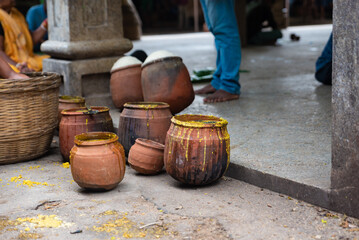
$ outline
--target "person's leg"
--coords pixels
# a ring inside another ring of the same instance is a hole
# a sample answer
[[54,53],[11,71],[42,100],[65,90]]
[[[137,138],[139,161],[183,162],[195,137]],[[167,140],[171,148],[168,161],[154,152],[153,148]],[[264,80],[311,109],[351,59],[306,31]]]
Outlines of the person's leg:
[[320,69],[315,73],[315,77],[317,80],[325,85],[332,85],[332,62],[330,62]]
[[[195,91],[195,94],[207,94],[214,93],[220,86],[220,79],[221,71],[220,58],[220,54],[218,46],[216,41],[215,40],[215,45],[217,50],[216,69],[216,70],[213,75],[213,79],[212,79],[211,83],[200,89]],[[214,35],[212,22],[209,15],[207,5],[207,1],[203,0],[200,0],[201,3],[204,15],[208,30]]]
[[203,0],[207,8],[209,21],[211,22],[211,31],[214,35],[218,52],[217,61],[217,66],[219,66],[220,75],[219,88],[213,84],[212,84],[217,90],[214,94],[204,99],[205,102],[218,102],[238,99],[240,91],[239,76],[239,69],[241,61],[241,50],[240,41],[236,17],[234,10],[234,0]]

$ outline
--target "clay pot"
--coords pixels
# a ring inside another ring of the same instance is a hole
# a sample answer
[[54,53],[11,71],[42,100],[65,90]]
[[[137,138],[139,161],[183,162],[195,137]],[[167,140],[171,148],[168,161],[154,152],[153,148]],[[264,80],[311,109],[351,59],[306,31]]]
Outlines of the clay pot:
[[112,99],[116,107],[122,111],[123,106],[126,102],[143,101],[142,89],[141,84],[141,64],[143,63],[136,58],[130,56],[126,56],[119,59],[113,66],[111,70],[111,74],[110,87],[111,91]]
[[99,111],[95,114],[90,114],[88,110],[84,107],[82,108],[68,109],[62,111],[62,118],[60,123],[59,134],[60,149],[62,157],[65,161],[69,161],[70,151],[74,144],[74,137],[79,134],[89,132],[99,131],[106,132],[114,132],[113,124],[112,120],[109,114],[109,108],[105,107],[91,107],[93,111]]
[[165,103],[157,102],[134,102],[130,103],[126,103],[122,112],[120,116],[119,125],[119,130],[118,134],[120,143],[124,146],[126,156],[137,138],[143,138],[148,139],[164,144],[166,137],[166,133],[169,128],[171,123],[171,119],[172,115],[169,109],[169,105]]
[[85,133],[75,136],[75,146],[71,149],[70,162],[72,175],[74,180],[80,187],[93,190],[109,190],[114,188],[121,182],[124,177],[125,171],[125,160],[124,151],[122,145],[118,142],[118,138],[116,134],[108,132],[92,132],[88,133]]
[[169,103],[172,114],[178,113],[190,105],[194,99],[194,92],[192,84],[190,80],[190,76],[186,67],[183,63],[181,58],[165,51],[158,51],[150,55],[142,65],[142,71],[141,78],[144,101],[157,101]]
[[171,126],[167,133],[164,155],[164,163],[167,173],[180,182],[192,185],[203,185],[208,184],[217,180],[223,176],[229,165],[230,161],[230,138],[226,127],[228,123],[225,119],[212,116],[200,115],[181,115],[173,117]]
[[160,143],[150,140],[146,139],[138,138],[135,143],[131,148],[129,152],[128,161],[131,167],[138,172],[144,174],[154,174],[159,173],[162,169],[164,164],[163,160],[164,152],[164,145]]
[[84,107],[85,105],[85,98],[78,96],[69,96],[63,95],[65,96],[59,96],[59,100],[58,115],[58,124],[60,124],[62,116],[61,112],[66,109],[70,109]]

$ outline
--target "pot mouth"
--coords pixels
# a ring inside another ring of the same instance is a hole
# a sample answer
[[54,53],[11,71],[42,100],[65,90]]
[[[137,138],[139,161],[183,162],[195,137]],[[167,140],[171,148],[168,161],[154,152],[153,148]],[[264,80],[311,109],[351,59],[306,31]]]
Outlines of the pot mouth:
[[171,107],[168,104],[164,102],[129,102],[124,104],[124,108],[137,109],[146,109],[144,110],[153,109],[162,109]]
[[[85,107],[80,107],[78,108],[66,109],[61,112],[62,115],[92,115],[94,114]],[[108,107],[96,106],[90,106],[91,110],[96,112],[97,113],[109,112],[110,109]]]
[[179,115],[172,117],[171,122],[177,125],[185,127],[198,128],[205,128],[222,127],[226,126],[228,123],[228,121],[222,118],[209,115],[199,115],[185,114],[183,115]]
[[80,96],[76,96],[62,95],[63,96],[59,96],[59,102],[66,103],[85,103],[85,98],[84,98]]
[[167,56],[169,57],[165,57],[156,59],[146,62],[145,61],[142,65],[142,69],[143,68],[149,65],[160,62],[168,60],[177,59],[181,60],[182,62],[182,58],[178,56]]
[[114,142],[115,142],[118,140],[118,136],[114,133],[108,132],[89,132],[87,133],[83,133],[75,136],[75,140],[74,141],[76,145],[89,146],[101,145],[108,144]]
[[148,147],[157,149],[163,151],[165,147],[164,145],[158,142],[148,139],[140,138],[138,138],[134,141],[138,144]]

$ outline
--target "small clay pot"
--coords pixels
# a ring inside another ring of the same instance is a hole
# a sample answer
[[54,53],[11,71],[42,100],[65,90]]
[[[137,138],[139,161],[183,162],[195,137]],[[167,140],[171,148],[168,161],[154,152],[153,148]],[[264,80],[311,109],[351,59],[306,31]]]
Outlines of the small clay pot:
[[75,146],[71,149],[70,162],[72,175],[75,182],[82,188],[93,190],[109,190],[114,188],[121,182],[124,177],[125,171],[125,161],[124,150],[122,146],[118,141],[118,138],[116,134],[108,132],[90,132],[76,135],[75,140]]
[[143,97],[145,102],[146,101],[165,102],[169,104],[172,114],[178,113],[190,105],[194,99],[194,92],[188,71],[181,58],[172,54],[172,53],[165,51],[159,51],[151,54],[142,65],[142,72],[141,77]]
[[148,139],[164,144],[166,137],[166,133],[170,126],[171,122],[172,115],[170,111],[168,103],[156,102],[133,102],[131,103],[126,103],[122,112],[120,116],[119,125],[119,129],[118,134],[120,143],[124,146],[125,152],[127,156],[130,149],[135,143],[136,138],[141,138]]
[[82,108],[68,109],[62,111],[62,118],[60,124],[59,131],[59,135],[60,151],[64,161],[69,161],[70,151],[74,144],[74,140],[75,136],[82,133],[99,131],[104,132],[114,132],[113,124],[112,119],[109,113],[109,108],[105,107],[90,107],[95,113],[89,111],[84,107]]
[[217,180],[223,176],[229,165],[230,161],[230,138],[226,127],[228,123],[225,119],[213,116],[199,115],[179,115],[172,118],[171,126],[167,133],[164,155],[164,163],[167,173],[180,182],[192,185],[203,185],[211,183]]
[[69,109],[84,107],[85,105],[85,98],[78,96],[69,96],[63,95],[65,96],[59,96],[59,100],[58,115],[58,125],[60,124],[62,116],[61,112],[64,110]]
[[144,174],[148,174],[150,175],[159,173],[162,169],[164,164],[163,159],[165,146],[162,144],[151,140],[139,138],[135,140],[135,144],[131,147],[128,158],[128,161],[131,167],[138,172]]
[[143,97],[141,83],[141,64],[143,63],[136,58],[129,56],[124,56],[119,59],[114,65],[111,70],[111,75],[110,86],[112,98],[114,105],[122,111],[123,106],[126,102],[130,102],[143,101]]

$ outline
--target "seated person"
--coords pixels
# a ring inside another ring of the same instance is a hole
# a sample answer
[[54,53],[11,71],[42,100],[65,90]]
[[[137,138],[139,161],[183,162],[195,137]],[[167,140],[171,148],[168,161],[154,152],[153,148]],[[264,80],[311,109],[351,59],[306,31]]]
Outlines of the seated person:
[[13,70],[12,69],[6,61],[1,58],[0,59],[0,78],[9,79],[25,79],[29,78],[29,77],[23,74],[19,73],[17,73]]
[[320,82],[326,85],[332,85],[332,32],[327,43],[321,55],[317,60],[316,63],[316,67],[315,78]]
[[33,43],[39,43],[46,32],[47,23],[45,23],[30,35],[24,16],[15,8],[15,0],[0,0],[0,21],[1,25],[0,30],[0,56],[7,61],[16,72],[22,71],[20,72],[42,71],[42,59],[50,57],[47,55],[35,55],[33,52]]
[[[247,32],[247,40],[249,44],[260,45],[274,45],[277,39],[282,38],[282,34],[277,25],[274,19],[270,6],[273,0],[251,0],[247,3],[246,10]],[[272,29],[269,31],[261,31],[265,28],[270,28]]]
[[[47,15],[46,2],[45,0],[43,4],[36,5],[30,8],[27,13],[26,16],[26,20],[28,24],[28,27],[31,33],[35,31],[40,27],[45,25],[47,24],[43,22],[48,20],[47,19]],[[40,52],[40,47],[41,43],[47,40],[48,40],[48,36],[47,31],[45,34],[38,44],[34,45],[34,52]]]

